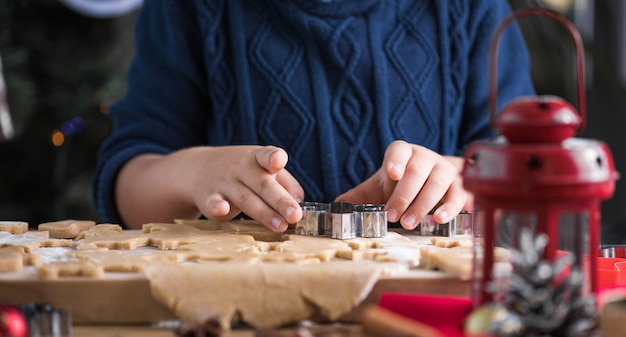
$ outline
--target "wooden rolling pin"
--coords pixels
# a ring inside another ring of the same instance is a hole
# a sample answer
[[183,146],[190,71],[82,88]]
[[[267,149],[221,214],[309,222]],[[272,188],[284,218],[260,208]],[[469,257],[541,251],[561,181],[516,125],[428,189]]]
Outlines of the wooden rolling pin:
[[362,322],[363,328],[363,332],[369,336],[376,337],[378,336],[383,337],[387,336],[402,337],[445,337],[438,330],[414,320],[397,314],[389,310],[376,305],[370,305],[365,308]]

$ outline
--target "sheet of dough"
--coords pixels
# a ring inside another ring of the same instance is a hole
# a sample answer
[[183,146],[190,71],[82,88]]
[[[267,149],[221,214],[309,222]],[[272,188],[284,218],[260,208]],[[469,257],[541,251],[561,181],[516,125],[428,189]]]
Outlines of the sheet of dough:
[[238,319],[257,328],[275,327],[307,319],[318,310],[330,320],[334,320],[349,312],[363,300],[386,269],[391,266],[397,271],[398,265],[367,261],[357,264],[350,261],[335,261],[321,264],[265,263],[260,264],[211,262],[207,263],[179,263],[163,262],[152,264],[146,268],[145,272],[150,281],[151,290],[155,298],[167,306],[184,321],[193,324],[201,324],[209,320],[218,321],[223,329],[229,329],[232,322]]

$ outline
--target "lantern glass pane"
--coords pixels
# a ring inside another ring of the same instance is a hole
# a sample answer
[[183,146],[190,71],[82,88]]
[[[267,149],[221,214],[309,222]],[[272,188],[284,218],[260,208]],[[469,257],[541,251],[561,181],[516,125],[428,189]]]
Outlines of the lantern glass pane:
[[[500,301],[513,285],[512,273],[527,273],[531,270],[551,272],[557,274],[544,276],[554,278],[555,282],[561,282],[575,269],[582,271],[583,278],[581,294],[589,294],[592,290],[591,281],[594,277],[590,271],[591,227],[591,210],[569,207],[571,205],[543,207],[539,206],[532,208],[513,209],[501,208],[491,208],[484,212],[480,211],[475,213],[473,228],[474,264],[473,275],[474,304],[486,301]],[[513,266],[511,257],[513,253],[518,254],[518,265]],[[556,267],[564,264],[568,266],[561,268]],[[537,263],[534,267],[528,263]],[[517,275],[523,278],[528,275]],[[520,266],[519,261],[525,264]]]
[[589,249],[590,245],[590,217],[588,212],[565,212],[560,214],[559,221],[559,235],[558,252],[557,257],[569,254],[573,255],[574,261],[571,267],[577,268],[583,271],[584,279],[582,291],[584,295],[591,292],[591,280],[592,274],[590,270],[591,266],[588,265],[589,257],[590,253]]
[[514,211],[508,210],[504,211],[502,210],[496,213],[496,233],[495,246],[510,249],[512,248],[519,249],[519,235],[523,228],[530,228],[534,234],[536,231],[537,217],[536,213],[525,211]]
[[575,265],[582,266],[582,258],[590,253],[588,250],[590,237],[589,236],[589,217],[588,213],[584,212],[582,213],[561,213],[559,221],[559,250],[573,253],[575,258]]

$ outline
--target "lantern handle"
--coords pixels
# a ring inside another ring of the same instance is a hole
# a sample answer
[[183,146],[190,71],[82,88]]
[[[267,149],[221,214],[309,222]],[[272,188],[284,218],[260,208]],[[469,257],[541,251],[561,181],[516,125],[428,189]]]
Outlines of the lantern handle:
[[491,124],[494,124],[496,109],[497,62],[498,44],[503,31],[515,20],[532,15],[543,15],[555,20],[564,26],[569,32],[575,46],[577,61],[577,101],[578,109],[581,119],[579,130],[583,130],[586,124],[586,102],[584,72],[584,52],[582,39],[579,32],[572,22],[557,12],[543,8],[526,8],[517,10],[505,17],[496,28],[490,42],[489,57],[491,61],[489,65],[489,119]]

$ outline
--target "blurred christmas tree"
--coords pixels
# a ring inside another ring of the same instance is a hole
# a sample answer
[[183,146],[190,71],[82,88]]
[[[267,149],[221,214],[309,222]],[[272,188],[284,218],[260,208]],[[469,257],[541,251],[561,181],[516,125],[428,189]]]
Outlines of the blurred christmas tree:
[[72,218],[97,219],[91,197],[91,180],[98,147],[111,129],[110,121],[105,115],[108,103],[121,97],[125,91],[125,74],[134,50],[132,30],[137,11],[115,17],[95,18],[84,16],[68,8],[57,0],[3,0],[0,4],[0,53],[14,131],[13,138],[0,144],[0,173],[2,180],[0,187],[0,219],[28,221],[34,227],[40,222]]

